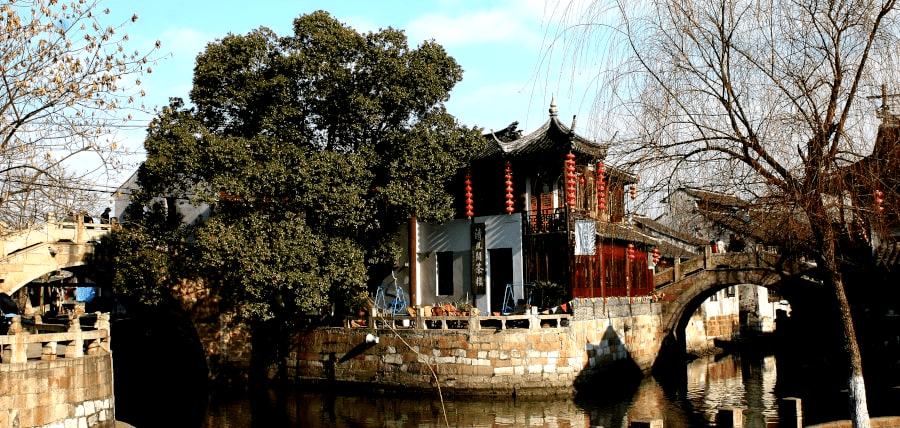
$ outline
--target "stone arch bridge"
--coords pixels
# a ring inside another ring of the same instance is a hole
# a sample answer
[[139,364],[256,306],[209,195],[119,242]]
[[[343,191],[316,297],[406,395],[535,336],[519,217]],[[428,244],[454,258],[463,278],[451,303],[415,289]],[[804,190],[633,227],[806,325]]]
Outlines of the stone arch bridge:
[[0,236],[0,292],[10,295],[32,281],[48,273],[84,265],[88,254],[93,254],[94,243],[110,232],[111,224],[84,224],[83,219],[80,215],[75,222],[62,222],[50,221],[24,229],[9,232]]
[[775,292],[790,302],[792,306],[803,305],[809,300],[799,296],[808,294],[817,286],[817,282],[802,274],[812,267],[782,262],[778,254],[766,252],[714,253],[708,251],[704,254],[656,274],[654,278],[657,293],[661,302],[660,327],[664,339],[662,346],[660,353],[671,351],[679,352],[684,350],[684,331],[692,315],[706,299],[718,291],[734,285],[747,284],[765,287]]

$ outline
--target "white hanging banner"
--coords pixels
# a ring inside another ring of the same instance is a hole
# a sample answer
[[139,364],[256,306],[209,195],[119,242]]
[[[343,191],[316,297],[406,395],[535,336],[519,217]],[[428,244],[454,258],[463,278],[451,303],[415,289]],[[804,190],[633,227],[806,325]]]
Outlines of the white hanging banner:
[[595,255],[595,247],[596,235],[595,222],[592,220],[576,220],[575,225],[575,255]]

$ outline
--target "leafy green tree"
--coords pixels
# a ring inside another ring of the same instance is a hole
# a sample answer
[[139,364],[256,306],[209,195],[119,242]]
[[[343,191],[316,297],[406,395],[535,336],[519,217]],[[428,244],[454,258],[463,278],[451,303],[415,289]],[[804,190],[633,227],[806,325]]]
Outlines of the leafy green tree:
[[441,221],[452,216],[451,198],[444,187],[482,142],[477,131],[459,125],[443,108],[452,88],[463,77],[460,66],[431,40],[411,49],[402,30],[389,29],[362,35],[320,11],[294,19],[294,35],[281,38],[265,27],[243,35],[230,35],[208,46],[197,58],[190,107],[175,99],[150,126],[145,144],[148,156],[139,173],[143,202],[161,194],[212,204],[212,217],[196,227],[194,261],[203,275],[221,285],[225,302],[251,320],[264,321],[335,305],[351,305],[365,293],[366,282],[379,267],[392,264],[397,256],[393,243],[399,227],[412,215],[428,220]]

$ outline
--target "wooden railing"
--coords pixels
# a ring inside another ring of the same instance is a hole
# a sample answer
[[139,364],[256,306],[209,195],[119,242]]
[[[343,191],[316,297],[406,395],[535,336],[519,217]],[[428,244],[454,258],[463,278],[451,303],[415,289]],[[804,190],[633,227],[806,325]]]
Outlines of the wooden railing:
[[524,212],[526,228],[525,234],[557,232],[567,230],[567,224],[568,214],[566,208],[555,208],[557,209],[542,211],[530,211]]
[[[98,314],[96,323],[93,330],[83,331],[77,318],[70,319],[69,326],[37,324],[26,327],[22,325],[21,317],[13,317],[7,335],[0,335],[0,348],[2,352],[0,356],[0,364],[15,364],[24,363],[30,360],[54,360],[58,358],[80,358],[86,355],[100,355],[110,352],[109,314]],[[48,330],[53,331],[48,333],[39,333]]]

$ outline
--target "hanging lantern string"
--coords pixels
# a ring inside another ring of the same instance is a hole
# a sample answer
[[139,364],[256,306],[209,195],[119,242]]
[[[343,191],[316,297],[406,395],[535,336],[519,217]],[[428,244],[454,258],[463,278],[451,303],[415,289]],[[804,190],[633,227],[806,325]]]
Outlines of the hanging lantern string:
[[570,152],[566,155],[567,159],[566,161],[567,183],[567,202],[570,207],[576,207],[576,194],[577,190],[576,185],[576,179],[575,155]]
[[511,162],[507,161],[506,164],[505,174],[506,182],[506,212],[511,215],[514,211],[514,198],[513,194],[514,190],[513,188]]
[[471,169],[468,169],[466,175],[465,183],[466,211],[466,216],[470,219],[474,217],[474,213],[472,188],[471,173]]
[[604,162],[600,162],[597,167],[598,173],[598,208],[600,212],[605,211],[606,207],[606,191],[605,174],[606,170]]

